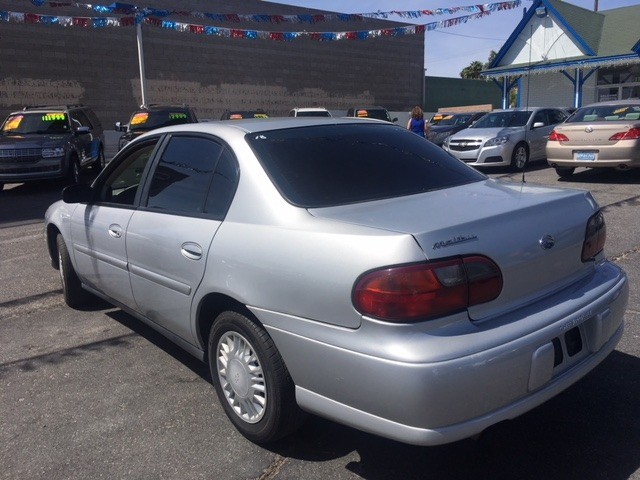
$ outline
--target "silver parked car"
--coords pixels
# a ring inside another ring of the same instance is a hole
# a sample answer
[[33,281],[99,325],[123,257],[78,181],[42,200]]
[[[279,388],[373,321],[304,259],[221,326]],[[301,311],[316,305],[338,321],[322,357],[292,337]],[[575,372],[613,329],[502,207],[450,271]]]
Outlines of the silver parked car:
[[484,167],[501,166],[509,166],[514,169],[520,169],[529,161],[544,160],[546,142],[554,126],[566,119],[568,115],[566,111],[555,108],[531,108],[525,109],[496,110],[487,114],[470,127],[452,135],[444,141],[443,148],[459,159],[471,165]]
[[497,182],[458,161],[429,142],[394,124],[356,119],[281,119],[177,125],[149,132],[120,151],[91,185],[72,185],[46,213],[46,238],[53,266],[60,270],[65,300],[72,308],[86,302],[89,291],[145,322],[209,365],[216,392],[229,418],[243,435],[255,442],[271,442],[293,431],[308,411],[371,433],[412,444],[435,445],[469,437],[496,423],[520,415],[558,394],[594,368],[613,350],[621,336],[629,289],[625,272],[604,258],[605,226],[603,215],[590,192]]
[[566,177],[572,175],[577,167],[596,168],[614,168],[621,170],[640,167],[640,99],[628,99],[595,103],[578,109],[566,122],[556,127],[550,136],[546,148],[548,163],[554,167],[559,177]]

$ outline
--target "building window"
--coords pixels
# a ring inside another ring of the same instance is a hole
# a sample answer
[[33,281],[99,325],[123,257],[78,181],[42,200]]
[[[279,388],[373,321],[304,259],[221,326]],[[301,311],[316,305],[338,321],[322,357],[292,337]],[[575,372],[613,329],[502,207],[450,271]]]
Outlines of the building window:
[[598,101],[622,100],[640,96],[640,65],[632,65],[616,68],[601,68],[598,72]]

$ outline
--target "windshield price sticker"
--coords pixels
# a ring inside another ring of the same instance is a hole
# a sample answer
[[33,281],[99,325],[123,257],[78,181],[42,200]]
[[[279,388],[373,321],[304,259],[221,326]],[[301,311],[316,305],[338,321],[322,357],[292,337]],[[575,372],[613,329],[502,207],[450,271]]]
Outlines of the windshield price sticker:
[[6,122],[3,128],[3,131],[8,131],[17,129],[23,119],[23,115],[17,115],[9,118]]
[[147,121],[149,114],[147,113],[138,113],[133,116],[133,117],[130,122],[131,125],[137,125],[145,123]]
[[66,114],[62,113],[48,113],[42,116],[42,121],[47,122],[66,120]]

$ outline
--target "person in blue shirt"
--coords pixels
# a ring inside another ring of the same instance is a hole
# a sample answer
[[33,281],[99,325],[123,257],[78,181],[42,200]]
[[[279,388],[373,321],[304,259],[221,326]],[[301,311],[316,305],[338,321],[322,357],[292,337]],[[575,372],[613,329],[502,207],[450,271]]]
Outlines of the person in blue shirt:
[[423,137],[425,137],[428,130],[428,125],[425,121],[423,111],[420,106],[415,106],[411,112],[411,116],[409,120],[407,125],[407,129]]

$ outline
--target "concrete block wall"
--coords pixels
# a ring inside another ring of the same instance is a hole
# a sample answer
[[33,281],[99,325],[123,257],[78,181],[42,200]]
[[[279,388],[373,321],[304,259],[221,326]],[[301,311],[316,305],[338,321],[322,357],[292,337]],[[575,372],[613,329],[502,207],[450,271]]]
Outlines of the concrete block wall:
[[[375,104],[397,111],[409,111],[413,105],[421,103],[424,45],[424,36],[382,37],[367,40],[318,42],[303,38],[290,42],[224,38],[179,32],[143,25],[142,29],[147,85],[147,103],[170,104],[190,104],[201,118],[218,119],[226,109],[247,109],[262,108],[272,115],[286,115],[289,109],[298,106],[323,106],[331,110],[345,110],[356,104]],[[140,85],[135,27],[87,28],[51,26],[38,24],[1,23],[0,55],[4,60],[0,69],[0,112],[2,116],[25,105],[82,103],[93,107],[107,129],[117,121],[127,121],[131,111],[141,103]],[[395,27],[399,24],[378,21],[321,23],[313,25],[287,23],[276,25],[266,23],[216,24],[200,18],[178,17],[171,19],[181,22],[244,29],[288,31],[302,30],[333,31],[367,30]],[[318,12],[253,0],[230,0],[221,5],[205,0],[183,0],[179,9],[199,12],[286,14]],[[100,16],[91,10],[66,7],[38,7],[22,0],[0,0],[0,10],[62,16]],[[150,4],[137,4],[157,8],[177,8],[174,1],[158,0]]]

